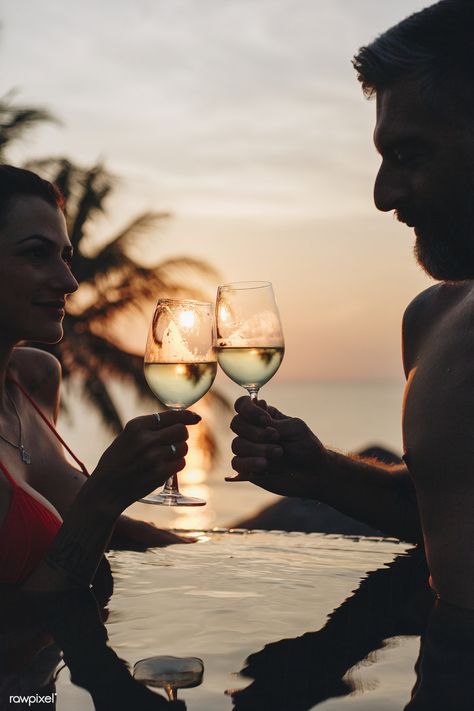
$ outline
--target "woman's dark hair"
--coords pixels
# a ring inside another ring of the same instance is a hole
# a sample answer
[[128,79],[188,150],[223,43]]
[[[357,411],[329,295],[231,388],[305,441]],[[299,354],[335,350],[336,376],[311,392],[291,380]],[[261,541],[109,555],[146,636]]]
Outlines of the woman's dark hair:
[[456,106],[472,113],[474,106],[474,0],[442,0],[408,17],[379,36],[369,45],[361,48],[352,60],[366,96],[370,97],[404,78],[412,77],[419,80],[423,98],[434,108],[439,109],[449,103],[449,97],[457,96]]
[[12,200],[17,197],[37,197],[42,199],[52,206],[62,210],[64,206],[64,199],[58,188],[53,184],[48,181],[43,179],[35,173],[25,169],[3,164],[0,167],[0,223],[4,220],[8,208]]

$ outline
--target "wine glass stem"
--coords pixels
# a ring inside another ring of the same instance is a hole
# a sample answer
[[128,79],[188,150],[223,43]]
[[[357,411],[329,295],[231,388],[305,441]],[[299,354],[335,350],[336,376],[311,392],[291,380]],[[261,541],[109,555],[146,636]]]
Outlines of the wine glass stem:
[[258,386],[257,388],[247,388],[248,394],[249,392],[250,399],[254,401],[257,400],[259,391],[259,390]]
[[[168,495],[178,496],[180,494],[178,484],[178,479],[177,472],[166,481],[162,491],[163,494]],[[169,409],[176,412],[185,409],[184,407],[174,407]]]
[[177,701],[178,699],[177,689],[172,685],[170,684],[166,684],[165,688],[166,694],[167,692],[168,699],[170,702]]
[[177,474],[173,474],[165,483],[162,492],[165,494],[172,494],[176,495],[179,494],[178,479]]

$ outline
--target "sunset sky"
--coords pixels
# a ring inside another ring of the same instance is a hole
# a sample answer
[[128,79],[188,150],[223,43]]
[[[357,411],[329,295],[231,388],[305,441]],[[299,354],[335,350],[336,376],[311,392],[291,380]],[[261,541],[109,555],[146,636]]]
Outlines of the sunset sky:
[[136,213],[151,209],[171,211],[173,216],[150,246],[148,258],[188,254],[207,260],[219,269],[222,281],[265,279],[273,281],[284,325],[287,352],[279,377],[299,379],[401,378],[400,323],[405,305],[431,282],[414,262],[412,231],[373,207],[372,185],[379,161],[371,142],[375,104],[364,100],[349,61],[357,48],[400,19],[430,3],[419,0],[232,0],[113,0],[66,3],[55,0],[4,0],[0,17],[0,94],[17,87],[17,102],[48,107],[63,123],[38,129],[9,156],[12,161],[63,154],[84,165],[101,159],[122,179],[106,220],[99,226],[99,236],[106,236]]

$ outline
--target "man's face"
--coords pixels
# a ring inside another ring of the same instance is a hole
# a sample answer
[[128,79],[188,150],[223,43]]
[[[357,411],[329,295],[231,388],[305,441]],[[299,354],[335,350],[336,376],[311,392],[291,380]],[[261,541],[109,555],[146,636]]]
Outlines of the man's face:
[[383,211],[395,210],[399,220],[416,229],[415,256],[424,270],[436,279],[453,280],[474,279],[474,126],[470,129],[460,119],[450,118],[427,107],[422,101],[418,83],[414,80],[407,80],[377,93],[377,120],[373,141],[383,160],[373,188],[376,207]]

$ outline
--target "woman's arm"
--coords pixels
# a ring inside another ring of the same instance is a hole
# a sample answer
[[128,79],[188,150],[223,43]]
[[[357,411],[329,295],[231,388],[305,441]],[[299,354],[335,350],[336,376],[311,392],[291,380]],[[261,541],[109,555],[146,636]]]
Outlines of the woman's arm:
[[[56,424],[59,412],[61,377],[61,366],[58,360],[52,355],[37,348],[21,347],[15,349],[11,361],[13,368],[14,374],[52,422]],[[158,528],[152,523],[138,520],[122,515],[116,521],[110,537],[109,548],[116,549],[122,549],[143,550],[149,547],[163,547],[173,544],[195,542],[193,538],[180,536],[171,532]],[[69,495],[72,501],[87,480],[82,471],[74,470],[73,475],[68,482]]]
[[172,532],[158,528],[151,522],[134,519],[125,515],[121,515],[117,521],[107,549],[126,550],[144,550],[150,547],[164,547],[174,544],[184,544],[196,542],[196,538],[188,536],[181,536]]
[[128,423],[123,431],[101,457],[96,469],[80,490],[64,518],[63,523],[45,558],[22,585],[23,590],[34,591],[59,590],[71,587],[90,585],[120,513],[137,500],[147,495],[184,467],[187,450],[186,440],[188,436],[186,425],[195,424],[200,420],[200,416],[188,411],[162,413],[160,421],[153,415],[135,418]]

